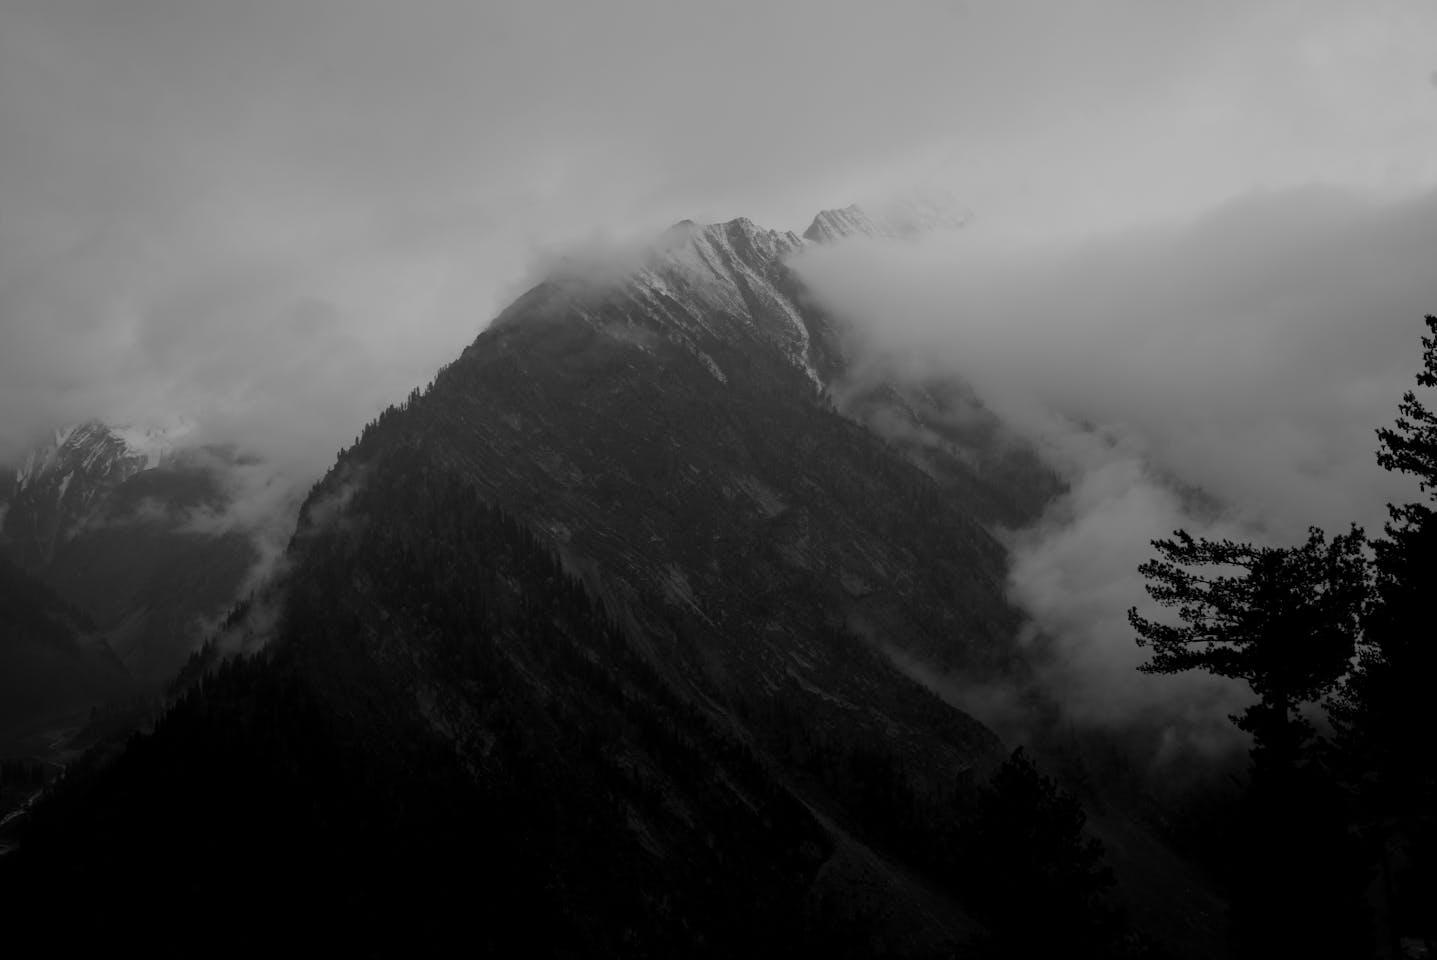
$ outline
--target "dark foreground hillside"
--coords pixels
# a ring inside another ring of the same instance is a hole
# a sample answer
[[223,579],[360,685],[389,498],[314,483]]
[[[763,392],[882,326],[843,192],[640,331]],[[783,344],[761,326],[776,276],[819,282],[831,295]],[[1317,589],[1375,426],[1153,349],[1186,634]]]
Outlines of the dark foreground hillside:
[[[742,733],[673,694],[607,618],[525,529],[481,501],[455,476],[416,455],[378,464],[338,517],[303,533],[305,562],[290,580],[281,634],[262,655],[228,662],[189,691],[148,737],[139,737],[116,767],[97,777],[81,769],[35,817],[24,849],[4,861],[5,902],[52,914],[85,913],[86,933],[105,943],[142,942],[164,951],[267,945],[294,932],[324,945],[393,950],[438,946],[454,935],[473,945],[547,955],[788,955],[801,944],[843,955],[851,948],[843,914],[826,914],[820,872],[835,854],[836,835],[762,764]],[[131,940],[134,917],[158,912],[189,933],[179,943],[156,931]]]

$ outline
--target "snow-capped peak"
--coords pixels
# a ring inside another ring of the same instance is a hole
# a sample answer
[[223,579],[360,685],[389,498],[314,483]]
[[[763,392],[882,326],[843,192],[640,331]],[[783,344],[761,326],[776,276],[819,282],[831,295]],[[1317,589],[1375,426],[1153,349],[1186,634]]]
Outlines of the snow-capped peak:
[[855,204],[844,208],[824,210],[817,214],[803,235],[806,240],[819,243],[831,242],[851,236],[864,236],[875,237],[885,235],[884,231],[868,215],[864,210]]
[[947,192],[933,187],[910,191],[873,203],[823,211],[818,214],[804,234],[804,238],[812,242],[825,243],[851,237],[864,237],[886,239],[911,239],[937,231],[960,229],[972,219],[971,211],[963,207]]
[[546,278],[503,311],[490,327],[496,329],[529,318],[574,315],[638,349],[648,349],[656,336],[682,346],[721,383],[729,377],[711,351],[717,341],[731,345],[755,341],[776,349],[818,390],[825,388],[820,368],[827,369],[833,352],[826,320],[803,301],[800,282],[789,270],[786,260],[811,242],[828,242],[847,237],[909,238],[930,230],[956,228],[967,222],[967,215],[946,195],[928,191],[910,193],[873,207],[852,206],[820,213],[803,237],[789,231],[766,229],[745,216],[705,225],[688,219],[679,220],[647,243],[603,247],[560,259]]
[[80,472],[96,478],[119,473],[127,476],[159,466],[197,427],[193,421],[183,417],[146,425],[110,425],[96,420],[65,426],[54,431],[51,442],[32,450],[15,472],[15,491],[19,493],[48,475],[67,476]]

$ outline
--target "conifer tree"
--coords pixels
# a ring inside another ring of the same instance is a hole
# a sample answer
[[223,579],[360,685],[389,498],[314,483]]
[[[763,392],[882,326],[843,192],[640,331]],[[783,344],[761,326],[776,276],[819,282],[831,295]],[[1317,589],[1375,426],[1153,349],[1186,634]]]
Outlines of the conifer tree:
[[1140,566],[1153,600],[1177,611],[1178,625],[1147,619],[1133,609],[1128,612],[1140,646],[1152,646],[1152,657],[1141,669],[1149,673],[1176,673],[1196,668],[1246,682],[1258,700],[1233,721],[1253,736],[1251,781],[1235,828],[1229,878],[1231,901],[1229,933],[1237,957],[1312,956],[1362,956],[1370,943],[1361,856],[1348,836],[1340,800],[1328,776],[1302,761],[1313,729],[1300,710],[1333,690],[1352,659],[1369,585],[1362,530],[1355,528],[1330,540],[1315,527],[1301,546],[1275,547],[1195,538],[1183,531],[1153,543],[1161,556]]
[[1197,669],[1245,682],[1259,700],[1234,721],[1255,738],[1255,758],[1277,767],[1291,767],[1312,728],[1298,710],[1331,691],[1352,658],[1366,594],[1368,577],[1362,530],[1356,528],[1329,541],[1323,532],[1313,527],[1305,544],[1292,547],[1255,546],[1251,543],[1197,538],[1179,529],[1172,538],[1152,541],[1160,556],[1140,566],[1150,596],[1162,606],[1176,609],[1180,625],[1151,620],[1131,608],[1128,615],[1139,645],[1152,648],[1152,658],[1139,669],[1151,674],[1168,674]]
[[[1437,423],[1437,413],[1411,389],[1404,394],[1393,426],[1379,429],[1378,463],[1385,469],[1415,477],[1424,501],[1390,506],[1384,537],[1374,542],[1375,564],[1374,597],[1367,614],[1357,663],[1348,681],[1329,704],[1347,784],[1357,803],[1356,824],[1376,849],[1393,915],[1391,936],[1403,932],[1437,939],[1437,755],[1437,714],[1429,704],[1437,673],[1437,625],[1432,600],[1437,583]],[[1416,379],[1423,391],[1437,388],[1437,316],[1425,317],[1430,336],[1423,337],[1423,368]]]

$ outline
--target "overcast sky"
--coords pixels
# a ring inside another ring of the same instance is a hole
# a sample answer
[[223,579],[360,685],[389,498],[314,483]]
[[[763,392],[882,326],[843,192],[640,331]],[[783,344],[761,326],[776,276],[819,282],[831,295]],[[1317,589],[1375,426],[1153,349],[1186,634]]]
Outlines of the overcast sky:
[[944,185],[992,229],[1027,238],[1070,237],[1189,215],[1252,190],[1325,182],[1397,199],[1437,181],[1437,5],[1429,2],[1067,2],[614,1],[608,2],[206,2],[202,0],[0,0],[0,457],[51,424],[93,415],[134,421],[186,414],[210,433],[319,469],[378,407],[426,379],[486,323],[547,251],[595,234],[636,235],[684,217],[710,221],[741,215],[799,231],[816,210],[919,183]]

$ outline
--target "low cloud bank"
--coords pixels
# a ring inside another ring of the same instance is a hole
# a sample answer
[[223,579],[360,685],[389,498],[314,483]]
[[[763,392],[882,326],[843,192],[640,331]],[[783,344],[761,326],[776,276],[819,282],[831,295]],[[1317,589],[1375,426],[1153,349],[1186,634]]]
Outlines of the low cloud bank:
[[1306,188],[1242,197],[1191,221],[1044,246],[1005,241],[978,224],[960,234],[913,244],[851,242],[805,252],[794,265],[821,301],[850,322],[856,353],[905,375],[955,374],[1069,480],[1069,490],[1030,528],[1007,534],[1012,556],[1009,595],[1028,615],[1046,684],[1078,722],[1107,725],[1157,721],[1190,744],[1227,738],[1226,717],[1242,701],[1241,689],[1203,676],[1149,677],[1135,671],[1145,658],[1126,622],[1126,609],[1147,602],[1136,566],[1153,553],[1148,541],[1182,527],[1196,534],[1294,543],[1311,523],[1337,531],[1354,521],[1379,531],[1387,502],[1409,499],[1414,489],[1374,464],[1375,428],[1389,423],[1418,366],[1422,316],[1437,309],[1437,192],[1386,202],[1335,189]]

